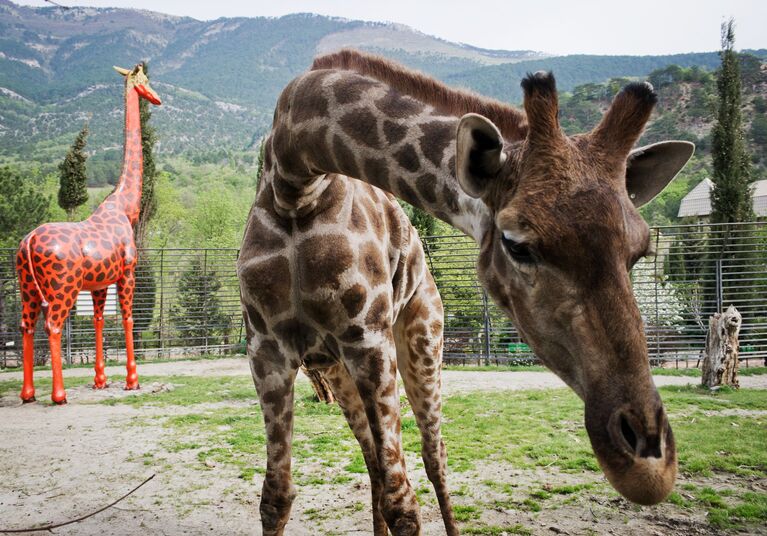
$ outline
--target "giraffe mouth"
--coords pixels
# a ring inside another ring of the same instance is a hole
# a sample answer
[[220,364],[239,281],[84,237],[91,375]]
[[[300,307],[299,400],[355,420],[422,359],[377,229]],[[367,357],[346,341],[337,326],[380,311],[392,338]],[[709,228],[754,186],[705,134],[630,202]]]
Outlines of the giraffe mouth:
[[138,94],[143,98],[155,105],[161,105],[161,101],[158,95],[152,90],[148,86],[141,84],[136,84],[135,88]]

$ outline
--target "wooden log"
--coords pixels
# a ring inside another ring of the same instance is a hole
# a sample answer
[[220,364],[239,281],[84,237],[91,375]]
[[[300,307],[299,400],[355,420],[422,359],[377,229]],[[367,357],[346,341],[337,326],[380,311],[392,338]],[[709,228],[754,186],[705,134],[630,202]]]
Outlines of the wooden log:
[[324,377],[321,370],[313,369],[308,369],[302,366],[301,368],[303,372],[309,379],[315,393],[319,401],[328,404],[332,404],[335,400],[333,393],[327,381]]
[[724,313],[715,313],[709,320],[709,328],[706,339],[705,352],[702,370],[702,385],[711,389],[715,389],[723,385],[739,388],[738,371],[738,364],[739,344],[738,337],[742,322],[741,315],[734,306],[730,305]]

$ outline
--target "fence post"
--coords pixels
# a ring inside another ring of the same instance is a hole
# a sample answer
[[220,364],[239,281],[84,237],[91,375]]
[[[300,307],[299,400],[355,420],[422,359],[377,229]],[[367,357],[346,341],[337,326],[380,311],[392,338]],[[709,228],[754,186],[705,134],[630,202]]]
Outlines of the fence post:
[[656,253],[653,259],[653,275],[654,285],[655,307],[655,331],[654,335],[655,339],[655,353],[656,365],[662,365],[661,361],[660,342],[660,324],[659,301],[659,276],[658,269],[659,245],[660,229],[656,229],[656,236],[654,248]]
[[716,289],[716,301],[717,305],[716,312],[721,312],[723,308],[723,288],[722,265],[722,259],[721,257],[716,260],[715,267]]
[[72,343],[72,318],[71,313],[67,318],[65,324],[65,340],[66,344],[65,359],[67,365],[72,365],[72,349],[71,351]]
[[489,312],[487,294],[483,289],[482,293],[483,309],[484,337],[484,343],[485,365],[490,367],[490,331]]
[[[208,257],[208,251],[206,248],[204,251],[203,268],[203,272],[202,274],[204,287],[203,290],[203,296],[207,297],[208,295],[207,263]],[[205,353],[208,353],[208,327],[207,316],[204,311],[201,311],[202,315],[203,323],[204,347]]]
[[160,304],[159,319],[159,333],[160,355],[163,355],[165,346],[164,314],[164,249],[160,249],[160,256],[159,279]]

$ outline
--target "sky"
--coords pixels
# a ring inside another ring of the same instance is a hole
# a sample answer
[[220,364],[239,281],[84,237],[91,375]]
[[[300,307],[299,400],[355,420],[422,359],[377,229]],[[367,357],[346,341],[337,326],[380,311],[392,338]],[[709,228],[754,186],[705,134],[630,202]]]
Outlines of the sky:
[[[308,12],[354,19],[402,23],[429,35],[484,48],[512,50],[533,50],[557,54],[609,54],[652,55],[716,50],[720,48],[719,27],[729,16],[736,19],[736,49],[767,48],[767,0],[610,0],[378,0],[219,0],[208,2],[181,0],[56,0],[59,4],[101,7],[130,7],[207,20],[223,17],[279,16],[292,13]],[[42,0],[14,0],[18,3],[34,6],[48,5]]]

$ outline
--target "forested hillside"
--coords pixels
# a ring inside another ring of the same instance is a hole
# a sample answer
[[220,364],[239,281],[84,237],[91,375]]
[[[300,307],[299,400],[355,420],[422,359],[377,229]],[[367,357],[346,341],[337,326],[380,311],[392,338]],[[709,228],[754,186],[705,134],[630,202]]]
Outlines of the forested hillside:
[[[519,82],[526,72],[553,69],[561,95],[561,122],[568,132],[583,132],[594,126],[616,92],[630,80],[649,79],[659,92],[660,102],[641,143],[673,138],[694,140],[699,148],[695,160],[664,194],[644,211],[651,223],[673,222],[681,197],[710,172],[709,144],[716,103],[714,71],[720,62],[716,52],[693,53],[670,56],[577,56],[547,57],[541,52],[484,50],[441,40],[402,26],[337,19],[305,14],[274,18],[246,18],[200,21],[135,10],[76,8],[65,12],[55,8],[27,8],[0,0],[0,165],[9,164],[22,171],[24,179],[50,195],[54,218],[65,217],[55,205],[56,168],[85,121],[89,123],[88,168],[91,201],[79,210],[83,217],[107,194],[119,173],[122,137],[122,84],[110,65],[130,66],[140,59],[149,60],[152,85],[163,99],[163,106],[153,108],[152,122],[157,131],[158,211],[148,240],[152,246],[237,246],[254,192],[258,141],[268,129],[276,96],[290,79],[309,66],[314,55],[348,45],[377,52],[447,81],[515,104],[520,99]],[[741,55],[748,145],[755,158],[757,178],[764,177],[767,141],[765,49]]]

